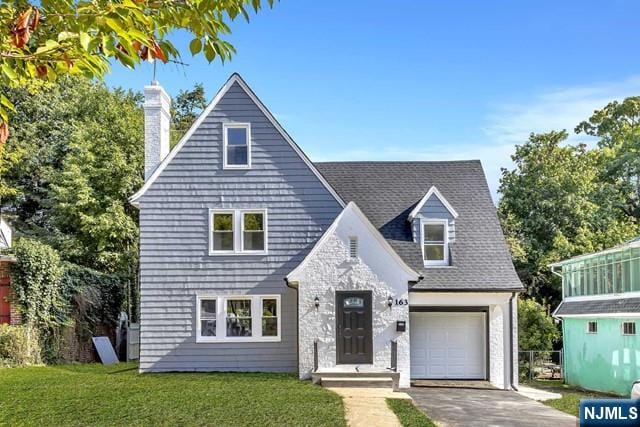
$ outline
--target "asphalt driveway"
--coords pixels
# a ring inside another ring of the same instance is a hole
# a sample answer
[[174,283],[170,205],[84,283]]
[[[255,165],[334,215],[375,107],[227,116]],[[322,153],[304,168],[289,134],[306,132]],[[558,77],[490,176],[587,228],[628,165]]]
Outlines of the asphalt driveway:
[[427,413],[434,421],[443,426],[510,426],[535,427],[542,426],[567,427],[576,427],[576,418],[514,392],[494,389],[461,388],[439,387],[412,387],[407,393],[413,397],[415,405]]

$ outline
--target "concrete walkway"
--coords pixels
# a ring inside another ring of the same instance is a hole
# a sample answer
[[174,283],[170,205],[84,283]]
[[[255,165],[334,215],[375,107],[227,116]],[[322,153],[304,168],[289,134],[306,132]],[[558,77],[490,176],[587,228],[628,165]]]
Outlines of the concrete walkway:
[[385,398],[404,399],[412,399],[408,394],[400,392],[394,392],[390,389],[386,388],[358,388],[336,387],[334,388],[327,388],[343,398],[345,409],[347,425],[351,427],[399,427],[401,426],[397,418],[386,402]]
[[558,393],[543,390],[522,385],[519,385],[518,389],[518,393],[530,399],[538,401],[543,401],[562,398],[562,395]]
[[407,392],[413,397],[415,405],[441,426],[476,426],[480,427],[489,426],[538,427],[540,426],[576,427],[576,418],[512,391],[492,389],[453,388],[441,387],[413,387]]

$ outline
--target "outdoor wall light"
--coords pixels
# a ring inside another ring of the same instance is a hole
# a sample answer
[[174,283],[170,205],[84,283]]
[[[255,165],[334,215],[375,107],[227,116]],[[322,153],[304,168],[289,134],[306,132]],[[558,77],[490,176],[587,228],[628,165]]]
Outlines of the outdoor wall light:
[[387,301],[389,308],[391,308],[393,304],[393,297],[390,295],[389,294]]
[[319,308],[320,302],[319,298],[317,295],[314,300],[314,303],[316,310]]

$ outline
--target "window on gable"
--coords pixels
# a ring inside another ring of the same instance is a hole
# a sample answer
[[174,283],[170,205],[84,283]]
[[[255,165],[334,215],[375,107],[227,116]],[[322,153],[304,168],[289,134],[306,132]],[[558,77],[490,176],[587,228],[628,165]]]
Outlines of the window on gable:
[[266,254],[268,245],[267,232],[267,209],[219,209],[221,210],[210,209],[211,221],[211,238],[209,252],[210,255],[226,255],[245,254],[249,255]]
[[635,322],[623,322],[622,327],[622,331],[623,335],[636,335],[636,326]]
[[212,220],[212,250],[216,252],[234,252],[234,216],[233,212],[214,212]]
[[444,265],[448,264],[447,224],[446,219],[442,221],[427,221],[423,223],[422,237],[423,249],[423,254],[425,265]]
[[265,245],[264,212],[245,212],[243,215],[243,251],[264,251]]
[[597,333],[597,322],[595,321],[591,321],[587,322],[587,333],[589,333],[593,334]]
[[250,124],[223,124],[223,130],[224,134],[223,138],[224,142],[224,168],[232,169],[235,168],[249,168],[251,165],[251,145]]

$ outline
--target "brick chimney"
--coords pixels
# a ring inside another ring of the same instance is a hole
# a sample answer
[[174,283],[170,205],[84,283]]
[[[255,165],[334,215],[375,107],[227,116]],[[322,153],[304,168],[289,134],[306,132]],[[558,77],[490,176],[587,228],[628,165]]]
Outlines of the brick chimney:
[[170,147],[170,109],[171,101],[169,96],[155,79],[151,84],[144,87],[144,114],[145,136],[145,180],[147,180],[158,166],[165,158],[168,155]]

